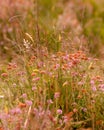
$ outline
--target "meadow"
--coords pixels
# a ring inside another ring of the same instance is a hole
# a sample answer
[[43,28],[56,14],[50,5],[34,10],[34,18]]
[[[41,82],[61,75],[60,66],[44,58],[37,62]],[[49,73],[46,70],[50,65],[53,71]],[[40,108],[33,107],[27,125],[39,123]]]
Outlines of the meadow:
[[0,130],[104,130],[104,66],[103,61],[104,53],[103,55],[104,41],[104,11],[103,7],[104,3],[103,0],[98,1],[96,0],[83,0],[79,1],[75,0],[30,0],[1,0],[0,7],[1,11],[0,20]]

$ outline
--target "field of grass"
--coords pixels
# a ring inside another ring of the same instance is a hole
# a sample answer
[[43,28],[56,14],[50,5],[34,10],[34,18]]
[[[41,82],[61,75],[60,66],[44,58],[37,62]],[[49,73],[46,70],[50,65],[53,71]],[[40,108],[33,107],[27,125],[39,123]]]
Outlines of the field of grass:
[[[103,51],[104,27],[103,0],[101,4],[96,0],[69,1],[65,0],[26,0],[2,0],[0,6],[1,11],[0,20],[0,130],[104,130],[104,71],[103,58],[102,60],[103,54],[99,51]],[[65,9],[69,3],[72,14],[66,14]],[[81,26],[81,31],[78,35],[74,26]],[[61,15],[65,24],[57,25]],[[74,24],[67,25],[69,17],[73,19]],[[61,29],[61,25],[65,25],[65,27]]]

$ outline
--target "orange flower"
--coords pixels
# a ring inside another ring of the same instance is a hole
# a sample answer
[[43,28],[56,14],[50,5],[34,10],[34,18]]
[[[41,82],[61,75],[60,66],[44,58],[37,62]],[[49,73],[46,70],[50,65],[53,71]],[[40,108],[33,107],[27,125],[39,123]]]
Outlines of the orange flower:
[[39,72],[41,73],[39,74],[43,74],[47,73],[43,70]]
[[100,79],[102,78],[98,75],[97,77],[96,75],[96,79]]
[[0,130],[4,130],[3,127],[0,127]]
[[36,73],[32,73],[31,76],[36,76]]
[[97,120],[96,123],[96,125],[101,125],[102,124],[102,120]]
[[36,59],[36,56],[32,56],[31,59]]
[[21,108],[25,108],[26,106],[26,104],[21,102],[19,104],[20,109]]
[[85,93],[87,92],[86,89],[82,89],[82,92]]
[[80,95],[78,95],[77,98],[80,99],[83,97]]
[[11,70],[12,68],[13,67],[9,66],[8,65],[7,70]]
[[80,59],[84,60],[88,60],[89,59],[85,56]]

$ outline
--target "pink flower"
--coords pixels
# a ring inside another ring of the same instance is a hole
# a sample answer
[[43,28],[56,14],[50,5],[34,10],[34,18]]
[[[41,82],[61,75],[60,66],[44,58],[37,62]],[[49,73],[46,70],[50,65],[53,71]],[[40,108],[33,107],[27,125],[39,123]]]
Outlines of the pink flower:
[[25,93],[23,94],[22,95],[23,98],[27,98],[27,94]]
[[63,60],[68,61],[69,59],[69,55],[67,53],[64,57],[63,55]]
[[31,106],[32,105],[32,101],[30,100],[26,100],[25,102],[27,106]]
[[85,112],[87,112],[87,108],[82,107],[82,111]]
[[62,114],[62,110],[60,109],[58,109],[57,111],[57,115],[58,113],[59,115]]
[[10,113],[14,115],[17,114],[21,114],[22,112],[20,108],[15,108],[11,110]]
[[63,123],[61,119],[59,121],[60,125],[64,124]]
[[49,104],[53,104],[53,102],[50,98],[49,100],[47,100],[48,105]]
[[32,80],[34,82],[41,80],[40,79],[40,77],[37,77]]
[[34,112],[35,114],[38,113],[38,109],[36,108],[34,108]]
[[44,110],[40,112],[39,113],[39,117],[40,117],[44,116],[45,112]]
[[92,85],[96,84],[95,83],[94,80],[91,80],[90,83]]
[[92,90],[95,92],[97,90],[95,85],[94,87],[93,85]]
[[83,85],[85,83],[81,81],[77,83],[79,84],[77,85]]
[[60,65],[58,64],[57,63],[54,67],[55,70],[59,69]]
[[68,122],[68,117],[67,116],[63,116],[63,122],[66,123]]
[[36,88],[38,87],[34,86],[32,87],[32,91],[34,91],[38,89]]
[[103,91],[104,91],[104,84],[100,84],[99,87],[100,90]]
[[54,97],[55,99],[60,97],[60,92],[55,92]]

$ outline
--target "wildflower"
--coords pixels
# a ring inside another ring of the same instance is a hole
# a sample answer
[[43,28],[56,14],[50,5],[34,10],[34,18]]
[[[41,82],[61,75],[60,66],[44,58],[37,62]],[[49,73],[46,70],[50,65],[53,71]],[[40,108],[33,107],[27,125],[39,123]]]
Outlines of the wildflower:
[[60,65],[58,64],[57,63],[54,67],[55,70],[59,69]]
[[25,108],[26,106],[26,104],[21,102],[19,104],[20,109],[21,108]]
[[4,130],[4,128],[2,127],[0,127],[0,130]]
[[63,121],[62,123],[62,119],[59,120],[60,125],[62,125]]
[[104,92],[104,84],[100,84],[99,87],[100,90]]
[[86,89],[82,89],[82,93],[86,93],[87,92]]
[[20,108],[15,108],[11,110],[10,113],[14,115],[17,114],[21,114],[22,110],[21,112]]
[[95,103],[95,100],[90,101],[93,103]]
[[12,66],[9,66],[8,65],[7,70],[11,70],[12,68]]
[[9,75],[6,73],[2,73],[1,76],[3,77],[7,77]]
[[66,69],[70,68],[69,64],[63,64],[62,69],[64,70],[68,70]]
[[27,98],[27,94],[25,93],[23,94],[22,95],[23,98]]
[[8,114],[3,112],[1,113],[0,114],[0,120],[6,120],[10,118],[10,114]]
[[47,100],[48,105],[49,104],[53,104],[53,102],[50,98],[49,100]]
[[37,75],[35,74],[37,73],[32,73],[31,75],[32,77]]
[[84,82],[80,81],[79,83],[78,81],[78,85],[82,86],[83,84],[84,86]]
[[77,97],[79,99],[83,98],[81,97],[83,96],[79,94]]
[[18,76],[22,76],[26,73],[25,72],[21,71],[17,73]]
[[67,116],[63,116],[63,122],[66,123],[68,122],[68,120]]
[[34,112],[35,114],[38,113],[38,109],[36,108],[34,108]]
[[36,59],[36,56],[32,56],[31,59]]
[[58,113],[59,115],[62,114],[62,110],[60,109],[58,109],[57,111],[57,115]]
[[69,59],[69,55],[65,55],[64,57],[63,55],[63,60],[68,61]]
[[15,63],[9,63],[7,69],[7,70],[16,69],[17,68],[17,64]]
[[92,85],[96,84],[95,83],[94,80],[91,80],[90,83]]
[[104,81],[101,79],[97,80],[101,83]]
[[25,102],[27,106],[31,106],[32,105],[32,101],[30,100],[26,100]]
[[45,113],[44,109],[43,111],[39,112],[39,117],[43,117]]
[[100,81],[101,77],[99,75],[95,77],[97,78],[95,79],[99,79]]
[[100,125],[104,122],[101,120],[97,120],[96,123],[96,125]]
[[83,112],[87,112],[87,108],[82,107],[81,109]]
[[40,70],[40,74],[46,74],[46,71],[42,70],[41,72]]
[[24,46],[26,49],[30,49],[30,42],[28,40],[24,39],[23,40]]
[[54,97],[55,99],[60,97],[60,92],[55,92]]
[[74,108],[73,111],[75,113],[79,112],[78,111],[78,109]]
[[47,110],[47,114],[48,116],[51,115],[51,111],[49,110]]
[[44,66],[45,66],[43,62],[38,62],[37,65],[38,68],[40,68]]
[[95,85],[94,87],[93,85],[92,90],[95,92],[97,90]]
[[38,87],[34,86],[32,87],[32,91],[34,91],[38,89],[36,88]]
[[34,82],[41,80],[40,79],[40,77],[37,77],[32,80]]

